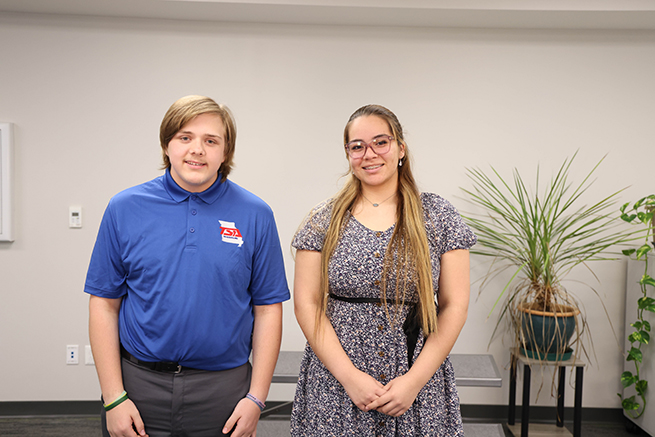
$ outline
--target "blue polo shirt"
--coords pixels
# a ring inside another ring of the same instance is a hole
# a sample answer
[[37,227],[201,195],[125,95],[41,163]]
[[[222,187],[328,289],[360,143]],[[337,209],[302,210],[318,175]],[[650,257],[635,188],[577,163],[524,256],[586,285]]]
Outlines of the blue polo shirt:
[[289,300],[289,295],[279,238],[272,210],[265,202],[231,181],[220,182],[220,176],[214,184],[202,193],[189,193],[177,185],[167,171],[163,176],[119,193],[110,200],[101,223],[86,279],[85,292],[105,298],[123,298],[119,315],[119,331],[121,343],[133,355],[144,361],[173,361],[189,367],[210,370],[224,370],[243,365],[250,357],[253,322],[253,305],[267,305]]

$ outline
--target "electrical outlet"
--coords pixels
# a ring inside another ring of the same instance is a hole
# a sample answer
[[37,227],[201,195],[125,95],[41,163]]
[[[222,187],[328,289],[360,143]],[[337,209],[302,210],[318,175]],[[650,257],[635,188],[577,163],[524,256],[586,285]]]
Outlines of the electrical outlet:
[[91,346],[89,345],[85,345],[85,365],[94,365],[94,361],[92,353]]
[[66,364],[78,364],[79,362],[79,346],[77,345],[67,345],[66,348],[67,355],[66,358]]

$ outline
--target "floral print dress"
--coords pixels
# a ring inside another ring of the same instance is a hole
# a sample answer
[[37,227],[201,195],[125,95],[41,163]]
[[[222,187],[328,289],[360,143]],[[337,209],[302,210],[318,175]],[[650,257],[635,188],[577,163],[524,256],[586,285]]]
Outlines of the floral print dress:
[[[424,436],[457,437],[463,436],[459,402],[452,365],[448,357],[423,388],[408,411],[399,417],[392,417],[376,411],[363,412],[355,406],[342,386],[315,355],[311,347],[307,343],[301,365],[291,420],[291,436],[315,436],[397,437]],[[409,371],[407,337],[403,329],[403,323],[411,307],[389,305],[389,317],[380,303],[353,303],[329,298],[327,314],[345,352],[356,367],[384,384]],[[392,235],[394,226],[384,231],[374,231],[362,225],[353,216],[349,215],[339,242],[330,261],[328,274],[330,293],[347,298],[380,298],[384,254]],[[456,249],[468,249],[476,243],[476,237],[464,223],[455,208],[446,200],[434,194],[424,192],[421,196],[431,257],[434,290],[437,294],[441,254]],[[292,245],[299,250],[321,251],[325,234],[331,215],[331,203],[325,202],[314,209],[295,236]],[[422,349],[424,338],[420,331],[414,353],[414,361]],[[387,295],[394,296],[393,272],[388,283]],[[410,290],[409,300],[416,301],[416,290]]]

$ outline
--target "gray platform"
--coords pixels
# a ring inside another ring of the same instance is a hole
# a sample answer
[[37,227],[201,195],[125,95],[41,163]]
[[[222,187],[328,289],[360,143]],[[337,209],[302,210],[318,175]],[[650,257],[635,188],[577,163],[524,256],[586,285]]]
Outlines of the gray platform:
[[[502,386],[502,379],[492,355],[488,354],[451,354],[450,358],[455,370],[456,382],[458,386],[498,387]],[[298,375],[303,352],[299,351],[281,351],[277,362],[272,381],[274,383],[297,383]]]
[[460,386],[495,387],[502,387],[502,378],[492,355],[488,354],[451,354],[450,359],[455,370],[456,384]]

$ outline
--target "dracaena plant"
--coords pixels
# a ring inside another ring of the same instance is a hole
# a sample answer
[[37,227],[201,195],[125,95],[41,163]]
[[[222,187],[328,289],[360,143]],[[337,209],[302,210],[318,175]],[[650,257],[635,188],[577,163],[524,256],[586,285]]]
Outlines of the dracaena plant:
[[[470,252],[494,259],[480,286],[480,294],[489,287],[489,280],[508,269],[511,276],[503,288],[499,287],[496,301],[491,311],[505,298],[492,338],[506,315],[513,332],[515,346],[525,346],[525,338],[520,335],[522,309],[527,308],[556,313],[564,305],[580,309],[577,299],[560,283],[572,269],[582,264],[589,268],[588,263],[592,261],[616,259],[616,255],[609,252],[613,246],[634,239],[632,230],[627,230],[615,212],[620,190],[596,197],[588,190],[592,186],[594,173],[605,158],[601,159],[578,183],[571,183],[571,167],[577,153],[566,159],[549,181],[542,186],[538,166],[534,186],[530,188],[516,168],[511,179],[503,176],[493,167],[487,173],[479,169],[466,169],[473,188],[463,190],[476,211],[462,216],[478,236],[478,243]],[[573,343],[577,343],[587,326],[585,314],[580,313]]]
[[[628,256],[634,255],[636,259],[643,262],[643,275],[639,280],[639,284],[641,293],[637,302],[637,320],[630,324],[635,329],[629,336],[630,348],[627,352],[626,361],[634,363],[635,373],[626,370],[621,377],[622,387],[627,388],[634,385],[636,394],[629,397],[624,397],[619,393],[622,403],[622,407],[629,416],[635,419],[643,415],[647,402],[646,393],[648,386],[648,381],[642,378],[640,371],[644,361],[644,350],[651,341],[651,325],[645,316],[649,313],[655,313],[655,300],[654,295],[655,279],[649,276],[649,262],[648,257],[652,249],[648,238],[653,237],[653,213],[655,209],[655,194],[640,199],[629,209],[630,203],[623,204],[620,209],[621,217],[624,221],[645,227],[646,235],[642,245],[638,248],[623,250],[624,254]],[[655,246],[655,240],[651,243]]]

